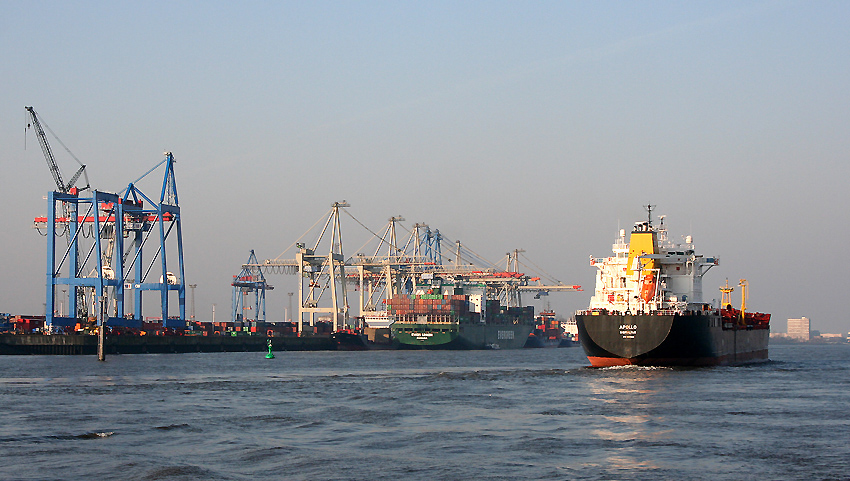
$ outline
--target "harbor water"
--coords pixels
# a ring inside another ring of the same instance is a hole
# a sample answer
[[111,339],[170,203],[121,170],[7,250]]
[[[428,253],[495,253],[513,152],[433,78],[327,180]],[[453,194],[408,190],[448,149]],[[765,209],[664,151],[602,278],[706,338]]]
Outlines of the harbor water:
[[850,476],[850,378],[850,345],[771,345],[769,363],[749,366],[684,369],[658,368],[589,368],[581,348],[461,351],[275,352],[276,359],[265,359],[263,352],[237,353],[114,355],[99,363],[94,356],[0,356],[0,479],[266,480],[601,479],[639,480],[846,479]]

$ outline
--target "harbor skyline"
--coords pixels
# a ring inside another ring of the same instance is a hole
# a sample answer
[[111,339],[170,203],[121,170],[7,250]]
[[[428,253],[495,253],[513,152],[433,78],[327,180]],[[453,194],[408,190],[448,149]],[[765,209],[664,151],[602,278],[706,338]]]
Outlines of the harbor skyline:
[[[68,4],[7,2],[0,5],[0,48],[5,86],[0,96],[4,215],[0,312],[41,315],[44,301],[45,241],[32,228],[33,217],[46,215],[45,194],[54,187],[34,134],[26,131],[26,106],[32,105],[61,140],[87,166],[93,188],[117,192],[162,160],[163,151],[173,151],[183,217],[187,283],[197,284],[195,312],[202,321],[217,304],[219,317],[229,318],[232,279],[253,248],[260,260],[279,256],[337,201],[348,200],[352,214],[377,232],[390,216],[404,215],[407,227],[422,221],[495,261],[517,248],[563,283],[583,285],[585,292],[549,295],[552,306],[564,317],[588,305],[596,275],[587,258],[605,255],[620,230],[646,218],[643,204],[655,204],[673,236],[692,235],[700,252],[721,259],[703,281],[705,298],[720,297],[718,286],[746,277],[750,286],[749,307],[774,314],[775,321],[806,316],[821,332],[848,332],[850,323],[838,301],[848,287],[843,256],[830,261],[850,234],[847,204],[850,49],[850,6],[844,2],[594,3],[290,3],[120,4],[81,2]],[[268,320],[283,320],[296,277],[269,275]],[[346,254],[353,255],[367,237],[355,223],[345,224]],[[75,163],[58,143],[53,146],[61,168],[70,175]]]

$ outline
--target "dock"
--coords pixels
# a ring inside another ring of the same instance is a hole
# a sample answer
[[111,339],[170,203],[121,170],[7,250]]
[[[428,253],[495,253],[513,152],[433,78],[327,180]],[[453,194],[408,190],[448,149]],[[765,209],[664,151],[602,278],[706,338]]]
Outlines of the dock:
[[[105,354],[187,353],[198,352],[263,352],[268,350],[267,339],[272,339],[272,350],[277,351],[304,351],[337,350],[336,343],[328,336],[284,336],[269,338],[264,335],[248,336],[141,336],[124,334],[122,335],[106,335],[104,345]],[[0,334],[0,355],[97,355],[98,340],[97,336],[91,335]]]

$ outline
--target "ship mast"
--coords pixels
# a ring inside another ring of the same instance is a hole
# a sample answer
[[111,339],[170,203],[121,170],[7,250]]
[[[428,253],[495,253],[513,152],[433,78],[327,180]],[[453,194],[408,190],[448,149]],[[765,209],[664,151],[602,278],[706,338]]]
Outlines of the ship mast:
[[720,290],[722,294],[721,305],[721,309],[731,308],[732,301],[731,300],[731,294],[734,290],[734,287],[728,285],[728,277],[725,285],[720,287]]
[[651,213],[653,209],[656,206],[650,205],[652,204],[648,204],[644,207],[647,212],[648,218],[648,227],[650,231],[652,227],[652,218]]

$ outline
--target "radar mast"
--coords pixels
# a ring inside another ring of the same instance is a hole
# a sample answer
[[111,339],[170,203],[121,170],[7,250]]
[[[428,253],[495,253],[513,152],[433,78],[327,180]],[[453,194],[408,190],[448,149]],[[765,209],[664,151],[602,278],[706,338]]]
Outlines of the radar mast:
[[652,223],[652,218],[651,213],[653,209],[656,206],[650,205],[652,204],[648,204],[644,207],[647,212],[648,218],[648,222],[647,224],[651,231]]

